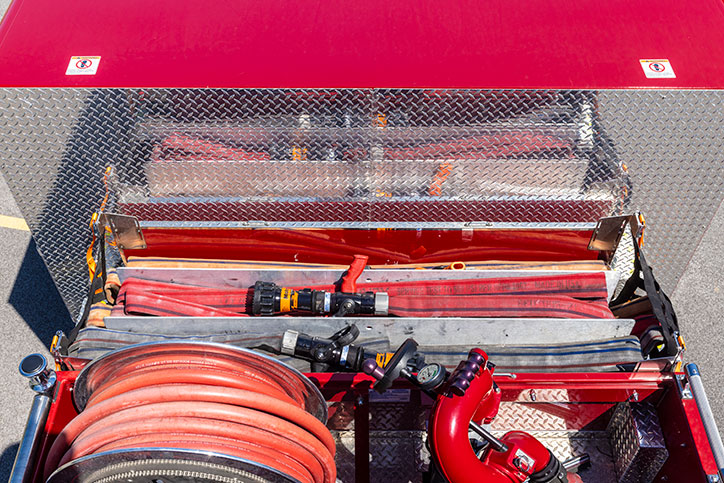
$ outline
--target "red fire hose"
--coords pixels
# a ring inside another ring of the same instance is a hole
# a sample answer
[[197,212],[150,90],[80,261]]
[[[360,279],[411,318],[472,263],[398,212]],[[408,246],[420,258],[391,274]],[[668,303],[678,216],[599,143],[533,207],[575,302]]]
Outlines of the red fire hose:
[[82,412],[65,427],[53,443],[46,461],[46,478],[59,466],[81,457],[108,450],[163,447],[215,452],[252,461],[273,468],[302,482],[317,483],[333,483],[336,477],[334,458],[335,444],[331,434],[324,424],[305,409],[304,387],[277,366],[286,367],[276,362],[262,359],[235,358],[230,350],[217,348],[214,344],[201,344],[203,350],[174,353],[162,351],[164,344],[158,344],[146,353],[134,355],[118,362],[95,368],[94,383],[87,386],[91,393]]
[[610,310],[605,305],[578,300],[571,297],[555,296],[524,297],[509,295],[469,295],[465,296],[390,296],[389,303],[389,314],[404,317],[474,317],[478,316],[493,317],[545,317],[568,318],[612,318]]
[[[386,292],[390,298],[390,314],[403,317],[421,316],[537,317],[584,318],[613,318],[606,301],[607,293],[604,273],[598,272],[543,276],[491,279],[433,280],[352,284],[347,276],[344,281],[345,291],[371,292]],[[249,312],[251,290],[245,289],[214,288],[148,281],[129,277],[122,285],[118,299],[127,314],[167,316],[234,316],[245,315]],[[307,287],[316,290],[335,291],[332,284]],[[350,272],[358,272],[360,267],[352,265]],[[296,290],[303,287],[289,287]]]

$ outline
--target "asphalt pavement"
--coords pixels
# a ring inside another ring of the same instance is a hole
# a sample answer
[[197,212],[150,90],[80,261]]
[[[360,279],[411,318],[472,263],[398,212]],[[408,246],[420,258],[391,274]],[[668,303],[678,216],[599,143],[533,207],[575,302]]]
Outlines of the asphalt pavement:
[[[0,379],[3,392],[3,405],[0,416],[0,481],[8,479],[33,395],[26,382],[16,371],[21,358],[33,352],[47,353],[47,348],[56,330],[69,328],[71,324],[69,316],[42,260],[36,251],[30,232],[22,226],[22,217],[7,187],[4,178],[0,177],[0,275],[0,328],[2,335],[0,358]],[[672,297],[688,347],[687,360],[699,364],[716,418],[724,429],[724,391],[720,376],[724,371],[724,331],[718,329],[724,309],[724,243],[724,206],[720,206]],[[0,13],[5,11],[10,0],[0,0]]]

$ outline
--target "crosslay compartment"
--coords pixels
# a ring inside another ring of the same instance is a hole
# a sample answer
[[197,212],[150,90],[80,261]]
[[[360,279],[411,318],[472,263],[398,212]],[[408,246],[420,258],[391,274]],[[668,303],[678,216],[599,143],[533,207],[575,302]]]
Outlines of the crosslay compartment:
[[[573,311],[556,316],[531,295],[537,293],[554,294],[558,292],[576,295],[581,288],[565,288],[578,277],[597,276],[598,295],[609,301],[619,281],[619,273],[610,270],[480,269],[451,270],[392,268],[369,268],[357,273],[358,291],[364,291],[366,286],[395,288],[398,294],[414,293],[420,283],[442,300],[464,300],[454,294],[462,285],[444,285],[480,281],[482,293],[487,290],[508,295],[499,299],[492,295],[494,316],[439,317],[435,309],[421,309],[430,315],[397,317],[381,316],[313,317],[308,316],[250,317],[249,289],[260,280],[290,287],[320,287],[335,283],[346,272],[324,268],[288,269],[188,268],[143,267],[143,259],[137,259],[128,267],[118,267],[122,303],[112,309],[101,309],[105,316],[92,326],[81,330],[69,350],[75,357],[95,357],[107,350],[129,344],[162,340],[172,337],[221,342],[270,351],[286,362],[306,371],[310,367],[305,363],[281,353],[283,334],[293,331],[324,338],[350,325],[356,326],[360,332],[355,344],[369,351],[392,352],[410,336],[426,351],[432,351],[440,363],[453,368],[472,346],[486,349],[502,371],[573,371],[578,370],[613,371],[637,369],[644,360],[638,338],[633,335],[636,322],[631,318],[614,318],[608,309],[600,312],[608,315],[596,317]],[[174,303],[181,298],[222,307],[236,307],[237,316],[198,312],[195,306],[190,308],[195,315],[183,315],[183,307]],[[530,305],[517,308],[518,297],[530,299]],[[162,264],[195,264],[167,258]],[[198,296],[193,291],[221,289]],[[215,294],[219,301],[213,304],[210,294]],[[569,303],[587,304],[571,298]],[[514,317],[517,311],[526,317]],[[180,294],[179,290],[187,290],[188,295]],[[142,297],[141,303],[132,297]]]

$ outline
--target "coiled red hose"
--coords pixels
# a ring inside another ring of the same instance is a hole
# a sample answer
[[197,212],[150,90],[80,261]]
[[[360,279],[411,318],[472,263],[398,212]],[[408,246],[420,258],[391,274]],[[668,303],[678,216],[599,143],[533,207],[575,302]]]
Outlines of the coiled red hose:
[[113,367],[100,367],[95,373],[90,395],[83,411],[64,428],[51,447],[45,465],[46,478],[57,468],[72,460],[99,452],[122,449],[163,447],[216,452],[256,462],[275,469],[304,483],[332,483],[336,480],[335,445],[332,435],[323,423],[305,410],[304,389],[300,381],[280,372],[273,361],[234,358],[233,352],[211,346],[209,350],[180,354],[164,352],[160,343],[159,350],[126,358],[119,371],[118,361],[114,361]]

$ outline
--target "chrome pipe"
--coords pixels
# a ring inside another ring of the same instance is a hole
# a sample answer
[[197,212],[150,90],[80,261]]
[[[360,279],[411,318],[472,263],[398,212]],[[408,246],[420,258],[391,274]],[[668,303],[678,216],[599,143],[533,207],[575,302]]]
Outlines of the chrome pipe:
[[45,426],[52,401],[51,396],[56,380],[56,373],[47,367],[47,359],[41,354],[31,354],[23,359],[19,366],[19,373],[29,379],[30,386],[36,394],[33,400],[24,432],[15,460],[10,478],[8,483],[31,483],[33,475],[34,465],[37,456],[37,452]]
[[590,463],[590,458],[589,454],[584,454],[579,456],[570,458],[562,462],[562,466],[568,471],[573,470]]
[[51,397],[45,394],[38,394],[34,397],[33,401],[20,445],[18,450],[9,481],[9,483],[28,483],[32,481],[33,472],[36,455],[40,441],[45,425],[51,403]]
[[690,387],[700,415],[719,473],[720,479],[724,472],[724,446],[703,385],[697,364],[691,363],[685,366],[685,370],[688,378]]

